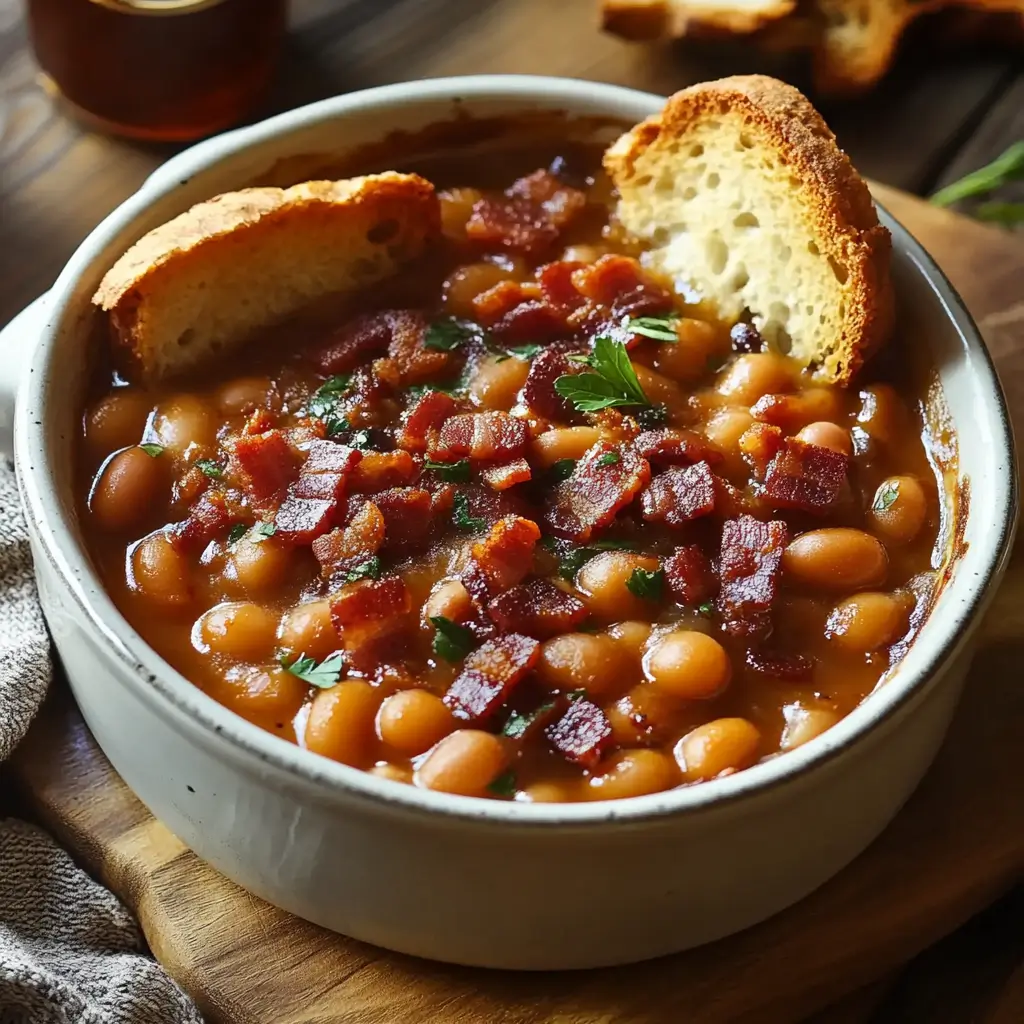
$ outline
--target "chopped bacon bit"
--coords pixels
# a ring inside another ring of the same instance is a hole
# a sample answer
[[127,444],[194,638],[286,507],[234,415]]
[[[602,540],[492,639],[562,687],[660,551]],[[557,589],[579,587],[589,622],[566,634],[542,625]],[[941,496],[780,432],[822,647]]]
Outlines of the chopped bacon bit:
[[745,460],[752,468],[755,478],[763,479],[767,471],[769,463],[783,447],[784,441],[780,428],[755,421],[739,438],[738,446]]
[[476,722],[489,718],[507,699],[514,687],[531,671],[539,657],[540,645],[538,641],[529,637],[513,633],[486,642],[466,657],[461,673],[456,677],[443,699],[455,717],[465,721]]
[[299,472],[299,467],[283,433],[279,430],[272,430],[261,434],[238,437],[233,443],[232,458],[247,479],[249,492],[259,505],[268,505],[280,499]]
[[373,356],[386,350],[391,339],[392,328],[390,311],[361,314],[333,331],[324,344],[311,353],[312,362],[320,372],[330,375],[352,370]]
[[814,664],[812,659],[802,655],[757,649],[749,649],[746,655],[746,665],[757,674],[780,680],[791,681],[807,680],[813,674]]
[[[496,491],[486,486],[472,483],[459,488],[460,492],[466,496],[469,514],[473,518],[483,519],[489,528],[493,527],[498,521],[509,516],[521,516],[528,519],[536,519],[537,515],[516,491],[510,490]],[[447,485],[452,494],[448,499],[448,507],[449,513],[454,500],[455,488]]]
[[560,233],[587,204],[584,192],[564,185],[546,170],[539,170],[516,181],[505,193],[504,198],[486,197],[477,202],[466,225],[467,238],[489,246],[498,245],[532,254],[544,251],[556,241]]
[[262,407],[250,413],[242,430],[242,434],[251,435],[264,433],[272,429],[276,424],[279,418],[278,414]]
[[376,580],[364,580],[345,586],[330,602],[332,621],[353,666],[362,670],[375,667],[379,659],[374,656],[373,643],[391,637],[410,623],[408,614],[412,606],[412,598],[405,581],[395,575]]
[[488,412],[460,414],[447,419],[441,428],[437,444],[430,449],[431,456],[439,461],[454,462],[468,456],[474,461],[509,460],[519,458],[525,451],[529,438],[527,428],[524,422],[503,411],[486,411]]
[[330,530],[337,517],[349,474],[362,458],[362,451],[330,441],[316,440],[310,444],[299,478],[292,486],[287,498],[277,511],[275,522],[277,533],[284,542],[294,545],[310,544],[314,539]]
[[846,477],[848,458],[844,453],[820,446],[805,443],[795,438],[787,438],[783,448],[773,458],[766,471],[763,497],[772,508],[798,509],[817,514],[826,513],[837,499]]
[[691,430],[667,428],[642,431],[634,440],[634,446],[639,455],[653,462],[671,465],[689,465],[699,462],[705,462],[712,466],[721,461],[723,455],[707,439]]
[[372,501],[366,501],[347,526],[336,528],[312,541],[312,550],[321,567],[321,576],[327,580],[340,571],[349,569],[373,556],[380,549],[385,537],[385,520],[378,507]]
[[498,594],[487,604],[487,612],[501,633],[514,632],[534,637],[541,640],[573,630],[589,613],[583,602],[548,579],[536,578]]
[[612,726],[601,708],[587,699],[580,699],[571,703],[562,718],[545,731],[553,747],[569,761],[580,765],[587,770],[593,770],[599,763],[602,753],[612,740]]
[[532,476],[531,466],[525,459],[519,458],[508,462],[482,468],[481,475],[488,485],[498,491],[504,490],[521,483],[528,482]]
[[396,443],[399,447],[408,451],[419,452],[425,451],[431,434],[439,431],[443,423],[454,414],[458,406],[455,400],[450,395],[437,391],[426,391],[409,408],[405,414],[403,423],[396,436]]
[[836,414],[837,399],[834,391],[825,387],[809,388],[794,394],[765,394],[750,408],[755,420],[769,423],[779,427],[787,434],[792,434],[813,422],[833,419]]
[[277,510],[274,521],[276,536],[288,545],[308,545],[318,537],[330,530],[335,520],[338,502],[335,498],[322,499],[288,496]]
[[411,455],[406,451],[399,449],[389,452],[366,451],[360,462],[355,467],[349,478],[349,490],[355,493],[370,493],[410,483],[419,470]]
[[[592,446],[578,463],[571,476],[556,486],[545,510],[545,520],[555,534],[581,543],[589,540],[594,530],[609,525],[618,512],[629,504],[635,496],[650,481],[650,467],[648,462],[637,454],[630,445],[615,445],[602,441]],[[617,461],[610,465],[601,464],[602,457],[611,454],[617,455]]]
[[643,517],[646,521],[681,526],[694,519],[714,512],[716,492],[715,478],[706,462],[700,462],[688,467],[674,467],[653,478],[648,486],[641,494],[641,505]]
[[186,519],[173,527],[168,535],[171,545],[181,551],[187,552],[201,550],[230,524],[231,517],[222,494],[215,492],[203,494],[191,508]]
[[662,564],[665,575],[665,582],[674,601],[687,606],[696,606],[704,603],[714,596],[717,584],[711,564],[699,545],[694,544],[676,548],[672,555],[665,559]]
[[573,273],[584,268],[587,264],[570,261],[558,261],[542,266],[537,270],[536,275],[544,300],[555,311],[566,314],[579,307],[586,301],[573,283]]
[[549,420],[569,420],[573,414],[573,408],[571,403],[557,394],[554,387],[555,380],[560,376],[582,372],[585,367],[568,359],[566,353],[553,349],[548,349],[540,353],[531,363],[527,377],[521,392],[521,400],[535,413]]
[[[456,487],[449,483],[443,483],[436,484],[435,489],[431,491],[431,500],[430,511],[433,519],[449,518],[453,509],[455,497],[457,493]],[[474,514],[471,504],[470,515]]]
[[450,353],[427,348],[424,343],[428,324],[426,318],[419,312],[402,310],[389,313],[391,336],[388,346],[388,355],[396,363],[402,385],[419,383],[444,373],[451,361]]
[[780,521],[762,522],[750,516],[745,515],[723,523],[719,572],[721,584],[717,605],[728,633],[739,636],[754,636],[770,631],[769,611],[776,596],[782,556],[788,537],[786,524]]
[[534,549],[541,536],[541,531],[535,522],[521,517],[510,516],[496,522],[487,536],[472,545],[470,559],[461,575],[462,582],[479,605],[483,606],[491,597],[518,584],[532,569]]
[[569,333],[564,316],[545,303],[537,301],[528,301],[520,304],[505,314],[491,327],[492,333],[504,343],[513,344],[532,342],[543,343]]
[[609,307],[619,317],[663,312],[672,308],[673,302],[671,294],[647,275],[636,259],[620,255],[608,254],[600,257],[597,261],[574,272],[572,279],[577,290],[587,299],[598,306]]
[[423,546],[428,542],[433,525],[431,493],[423,489],[407,487],[397,487],[374,494],[374,501],[383,516],[386,525],[385,546],[391,550],[408,550]]
[[197,466],[193,465],[176,481],[173,487],[173,503],[179,507],[187,508],[200,497],[210,485],[211,481]]
[[472,301],[475,319],[485,327],[490,327],[519,305],[530,300],[533,288],[511,280],[504,280],[480,293]]

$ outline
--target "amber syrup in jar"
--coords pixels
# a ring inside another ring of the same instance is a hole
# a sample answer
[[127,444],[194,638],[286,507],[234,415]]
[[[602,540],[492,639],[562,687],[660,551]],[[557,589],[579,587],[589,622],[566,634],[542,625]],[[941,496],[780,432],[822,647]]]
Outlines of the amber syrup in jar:
[[227,128],[242,118],[265,93],[275,70],[286,26],[287,0],[28,0],[29,26],[34,49],[47,83],[80,118],[102,129],[137,138],[172,141],[190,140]]

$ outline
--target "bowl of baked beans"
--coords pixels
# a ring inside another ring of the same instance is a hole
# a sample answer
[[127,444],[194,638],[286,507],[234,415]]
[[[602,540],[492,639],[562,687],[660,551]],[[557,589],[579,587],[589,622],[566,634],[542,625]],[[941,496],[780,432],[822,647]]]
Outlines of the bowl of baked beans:
[[[920,245],[888,214],[898,329],[851,387],[822,384],[747,324],[726,323],[645,266],[640,248],[610,227],[613,196],[600,155],[621,130],[660,108],[660,98],[615,87],[554,79],[483,76],[394,86],[338,97],[205,142],[172,160],[84,241],[20,338],[32,363],[20,382],[14,441],[44,609],[84,719],[117,770],[153,813],[203,859],[258,896],[325,927],[402,952],[464,964],[533,970],[632,962],[711,941],[762,920],[822,885],[878,835],[914,788],[943,739],[970,658],[971,636],[1002,572],[1016,521],[1013,443],[1002,392],[983,342],[959,299]],[[90,300],[106,270],[139,237],[199,201],[252,183],[288,184],[330,175],[396,169],[421,173],[439,192],[443,245],[336,318],[173,383],[141,383],[111,361]]]

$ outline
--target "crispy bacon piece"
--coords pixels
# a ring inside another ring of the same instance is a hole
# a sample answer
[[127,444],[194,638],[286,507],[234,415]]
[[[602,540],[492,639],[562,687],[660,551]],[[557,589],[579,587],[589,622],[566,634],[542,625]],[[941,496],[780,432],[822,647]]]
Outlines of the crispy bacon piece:
[[232,447],[232,459],[246,479],[250,494],[260,506],[267,506],[280,499],[299,472],[299,466],[283,433],[279,430],[271,430],[260,434],[237,437]]
[[398,449],[389,452],[365,451],[362,459],[354,468],[349,478],[348,489],[354,493],[370,493],[411,483],[418,471],[415,461],[407,451]]
[[521,400],[535,413],[549,420],[570,420],[573,415],[573,408],[571,403],[557,394],[554,387],[555,380],[560,376],[582,372],[585,367],[569,360],[566,353],[553,349],[548,349],[540,353],[531,363],[527,377],[520,395]]
[[798,509],[816,514],[822,514],[828,511],[837,499],[846,477],[848,458],[845,454],[831,449],[803,442],[795,438],[787,438],[782,448],[774,457],[766,470],[763,497],[771,508]]
[[403,424],[396,434],[396,443],[400,448],[413,452],[424,452],[432,435],[439,431],[444,422],[453,415],[458,407],[456,401],[450,395],[437,391],[426,391],[409,407],[405,414]]
[[406,628],[410,621],[408,614],[412,606],[412,597],[404,581],[395,575],[376,580],[366,580],[347,585],[331,599],[330,608],[333,625],[353,666],[365,670],[376,666],[378,660],[374,654],[375,642],[393,638],[394,634]]
[[641,508],[645,521],[661,523],[672,526],[681,526],[694,519],[712,513],[715,508],[716,487],[714,475],[706,462],[699,462],[692,466],[671,468],[655,477],[641,494]]
[[173,483],[172,500],[176,506],[186,509],[192,505],[210,486],[211,480],[197,466],[193,465],[183,473],[181,477]]
[[572,276],[573,284],[580,293],[594,305],[611,309],[615,319],[671,310],[674,305],[671,294],[647,275],[636,259],[622,255],[608,254],[600,257],[597,261],[574,272]]
[[588,614],[587,607],[577,598],[548,579],[535,578],[498,594],[486,605],[488,614],[501,633],[512,632],[534,637],[541,640],[573,630]]
[[330,530],[335,520],[338,502],[334,499],[298,498],[290,495],[280,506],[275,516],[274,523],[277,536],[286,544],[299,546],[311,544],[315,539]]
[[534,521],[517,516],[508,516],[495,523],[486,536],[472,545],[470,558],[461,575],[461,580],[480,607],[484,606],[491,597],[520,583],[532,568],[534,549],[541,536],[540,529]]
[[367,501],[346,526],[336,528],[312,541],[312,550],[321,567],[321,576],[327,580],[340,571],[351,569],[377,553],[385,539],[385,520],[378,507],[372,501]]
[[673,599],[681,605],[696,606],[704,603],[714,596],[717,584],[711,564],[699,545],[679,546],[662,564],[666,584]]
[[191,507],[186,519],[176,524],[168,533],[168,538],[173,547],[184,552],[193,552],[202,550],[212,540],[227,528],[231,521],[231,516],[226,506],[224,496],[218,492],[206,492]]
[[704,462],[712,466],[721,461],[722,455],[707,439],[691,430],[671,428],[661,428],[641,432],[634,440],[634,446],[638,454],[652,462],[670,465],[689,465],[700,462]]
[[320,372],[331,375],[352,370],[364,363],[372,356],[383,352],[387,349],[392,335],[391,313],[387,311],[358,315],[333,331],[322,346],[310,353],[310,358]]
[[[521,516],[527,519],[535,520],[537,515],[517,492],[512,490],[496,491],[485,485],[470,483],[459,488],[459,492],[466,496],[470,517],[484,519],[489,529],[502,519],[511,516]],[[447,485],[452,494],[448,499],[449,514],[454,501],[455,487]],[[440,494],[440,489],[435,494]]]
[[517,180],[501,197],[485,197],[477,202],[466,225],[467,238],[487,246],[497,245],[531,254],[543,252],[557,240],[560,233],[586,205],[586,198],[583,192],[563,184],[547,170],[539,170],[528,176]]
[[524,422],[503,411],[460,414],[447,419],[441,428],[436,446],[430,448],[431,457],[442,462],[455,462],[468,456],[473,461],[507,461],[519,458],[525,451],[529,438],[527,428]]
[[537,271],[536,276],[545,302],[553,309],[565,315],[584,304],[585,300],[573,282],[574,271],[585,269],[586,263],[570,261],[558,261],[541,266]]
[[488,485],[495,490],[502,491],[521,483],[528,482],[532,476],[531,467],[525,459],[521,458],[482,468],[481,475]]
[[719,569],[720,589],[717,605],[727,631],[733,635],[749,637],[766,634],[770,629],[770,608],[776,597],[782,556],[788,537],[787,525],[780,521],[762,522],[746,514],[723,524]]
[[475,319],[485,327],[490,327],[519,305],[536,298],[534,287],[510,280],[504,280],[475,296],[472,303]]
[[444,373],[451,361],[450,353],[426,347],[425,340],[428,324],[426,317],[418,311],[400,310],[389,313],[390,339],[388,343],[388,355],[397,365],[403,385],[419,383]]
[[466,721],[477,722],[489,718],[505,702],[516,685],[532,670],[539,656],[541,644],[533,638],[512,633],[486,642],[466,657],[462,670],[453,682],[443,699],[456,718]]
[[492,333],[506,344],[543,343],[569,333],[564,316],[545,302],[531,300],[521,303],[503,315],[491,327]]
[[[571,476],[556,486],[545,509],[544,519],[556,535],[578,542],[587,542],[594,531],[610,524],[618,512],[632,501],[634,497],[650,480],[650,467],[648,462],[636,453],[630,445],[615,445],[602,441],[591,447],[579,461]],[[602,458],[615,455],[615,463],[602,464]]]
[[332,441],[316,440],[310,444],[299,478],[291,487],[288,496],[277,512],[275,518],[276,535],[285,543],[293,545],[311,544],[314,539],[330,530],[339,514],[348,476],[362,458],[362,451]]
[[252,411],[247,418],[246,422],[242,429],[242,434],[253,435],[264,433],[272,429],[279,420],[279,415],[275,412],[265,408],[260,408]]
[[407,551],[424,546],[428,543],[434,523],[431,493],[423,489],[408,487],[396,487],[375,494],[373,499],[385,520],[385,547],[390,550]]
[[605,748],[610,744],[612,737],[612,726],[601,708],[587,699],[578,699],[570,704],[564,715],[555,723],[547,728],[546,734],[553,747],[567,760],[592,771],[597,765]]
[[745,658],[747,667],[757,674],[775,679],[789,681],[799,681],[808,679],[813,675],[814,663],[812,659],[802,655],[753,648],[748,650]]
[[754,422],[739,438],[738,446],[745,460],[751,468],[756,479],[763,480],[771,461],[782,448],[784,441],[781,430],[777,427],[759,422]]

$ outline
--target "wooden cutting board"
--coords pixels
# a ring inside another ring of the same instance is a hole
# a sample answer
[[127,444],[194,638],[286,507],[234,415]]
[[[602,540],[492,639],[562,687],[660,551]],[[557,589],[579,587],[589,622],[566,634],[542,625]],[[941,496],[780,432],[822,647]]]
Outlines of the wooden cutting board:
[[[882,837],[850,867],[804,902],[747,932],[694,951],[637,966],[593,972],[514,974],[454,968],[384,952],[306,924],[250,896],[205,866],[151,816],[121,782],[90,737],[65,688],[59,686],[9,768],[28,808],[137,914],[154,953],[197,1001],[209,1021],[230,1024],[422,1024],[609,1024],[793,1022],[887,975],[1024,878],[1024,805],[1019,754],[1024,723],[1024,687],[1019,684],[1024,648],[1024,558],[1018,553],[986,625],[964,700],[946,744],[916,795]],[[1015,413],[1024,419],[1024,242],[879,186],[878,197],[935,255],[976,316],[997,359]],[[981,1019],[993,1024],[1019,1020],[1024,971]],[[860,1021],[873,1002],[870,989],[840,1009],[832,1006],[820,1018],[831,1023]]]

